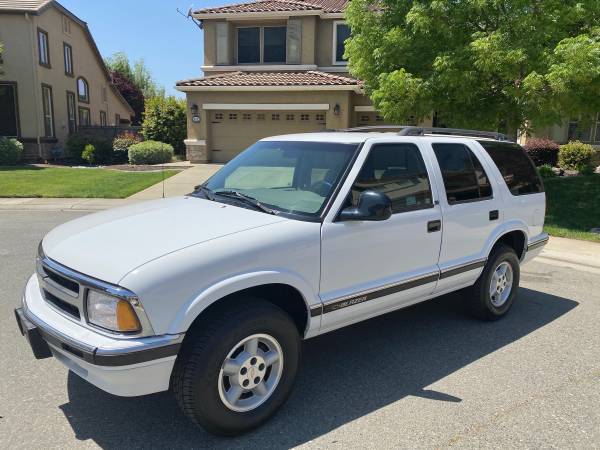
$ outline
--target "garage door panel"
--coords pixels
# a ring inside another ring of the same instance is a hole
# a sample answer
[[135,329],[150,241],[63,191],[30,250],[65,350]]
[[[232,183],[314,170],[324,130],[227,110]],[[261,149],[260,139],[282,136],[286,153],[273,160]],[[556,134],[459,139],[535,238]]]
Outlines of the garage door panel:
[[226,162],[257,141],[263,138],[276,135],[320,131],[325,130],[325,112],[308,112],[297,111],[292,112],[280,111],[262,111],[258,112],[226,111],[216,111],[211,113],[210,134],[213,153],[212,158],[214,162]]

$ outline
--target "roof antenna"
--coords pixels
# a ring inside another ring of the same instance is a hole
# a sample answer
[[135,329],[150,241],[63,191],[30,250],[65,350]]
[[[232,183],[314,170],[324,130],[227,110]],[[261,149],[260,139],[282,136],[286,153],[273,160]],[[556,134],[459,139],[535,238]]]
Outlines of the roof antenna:
[[176,8],[176,10],[179,14],[187,19],[191,20],[198,28],[202,30],[203,29],[202,22],[194,18],[192,14],[193,6],[192,4],[188,10],[187,15],[178,9],[180,8]]

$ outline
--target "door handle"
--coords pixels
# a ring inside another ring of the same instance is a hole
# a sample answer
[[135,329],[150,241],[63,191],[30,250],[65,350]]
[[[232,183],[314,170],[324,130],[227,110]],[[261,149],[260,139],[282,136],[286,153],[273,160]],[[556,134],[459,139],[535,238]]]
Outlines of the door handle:
[[434,221],[429,221],[427,224],[427,229],[428,233],[440,231],[441,229],[441,220],[432,220]]
[[499,217],[499,211],[497,210],[493,210],[489,212],[489,219],[490,221],[497,220]]

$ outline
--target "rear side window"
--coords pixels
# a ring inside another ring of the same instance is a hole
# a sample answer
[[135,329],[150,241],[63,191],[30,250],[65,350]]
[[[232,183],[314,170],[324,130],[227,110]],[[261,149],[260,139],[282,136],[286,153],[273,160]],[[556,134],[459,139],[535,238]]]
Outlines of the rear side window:
[[432,145],[441,170],[447,198],[449,204],[454,204],[488,199],[492,197],[492,189],[487,175],[480,162],[470,149],[463,144],[447,143],[441,143]]
[[489,141],[478,141],[491,157],[501,173],[510,191],[514,195],[523,195],[543,192],[543,185],[538,175],[534,165],[521,146],[511,143],[505,143]]

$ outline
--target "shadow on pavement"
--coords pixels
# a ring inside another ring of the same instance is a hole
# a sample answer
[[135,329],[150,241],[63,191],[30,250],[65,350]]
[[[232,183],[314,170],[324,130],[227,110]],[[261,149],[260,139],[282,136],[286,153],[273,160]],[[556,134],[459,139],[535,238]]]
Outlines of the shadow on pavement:
[[336,428],[410,395],[445,402],[461,402],[461,398],[424,388],[440,379],[556,320],[578,305],[576,301],[522,288],[518,299],[508,317],[496,322],[481,322],[466,317],[462,312],[459,296],[455,294],[446,296],[364,322],[305,342],[303,348],[303,360],[295,388],[289,401],[272,420],[254,432],[235,439],[216,438],[191,425],[179,410],[169,392],[134,398],[121,398],[105,393],[70,373],[68,381],[69,403],[60,406],[79,440],[92,440],[104,448],[141,447],[231,447],[288,447],[304,443]]

